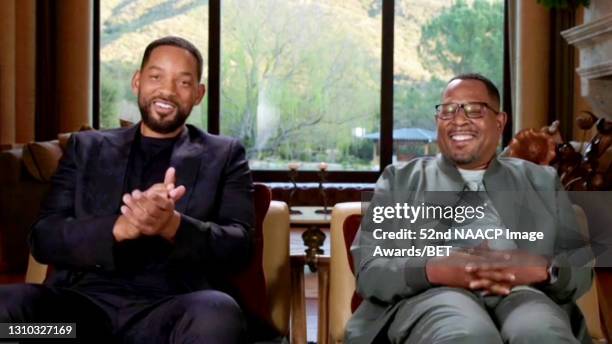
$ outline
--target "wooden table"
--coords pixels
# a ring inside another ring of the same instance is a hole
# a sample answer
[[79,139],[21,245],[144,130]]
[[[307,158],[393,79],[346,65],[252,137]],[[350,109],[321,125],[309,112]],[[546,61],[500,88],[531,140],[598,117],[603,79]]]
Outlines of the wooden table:
[[316,272],[317,267],[316,256],[324,254],[323,246],[326,236],[322,230],[322,228],[329,228],[331,220],[331,214],[322,213],[323,207],[304,206],[302,207],[292,207],[292,211],[299,211],[299,214],[291,214],[290,217],[291,227],[302,227],[307,228],[302,234],[302,238],[304,243],[306,255],[306,263],[312,272]]
[[[290,217],[291,225],[295,227],[325,226],[329,226],[331,219],[331,214],[325,214],[317,213],[317,211],[322,211],[324,207],[320,206],[294,206],[290,208],[296,211],[300,211],[302,214],[291,214]],[[327,208],[330,210],[332,208]]]
[[[306,311],[305,296],[304,267],[307,262],[307,258],[305,254],[292,254],[290,258],[291,266],[291,344],[306,344],[307,340],[307,330]],[[324,336],[329,333],[328,329],[329,267],[329,255],[317,255],[316,260],[318,276],[318,332],[317,344],[327,344],[329,339]]]
[[301,214],[294,214],[290,216],[291,227],[306,228],[302,235],[305,250],[293,251],[290,258],[291,266],[291,344],[305,344],[307,340],[307,330],[305,292],[304,268],[307,264],[312,272],[317,272],[318,276],[318,336],[317,343],[321,344],[328,343],[327,338],[323,338],[327,331],[328,323],[329,269],[329,252],[325,252],[323,248],[325,235],[322,229],[329,228],[331,220],[331,214],[318,213],[317,210],[323,210],[323,207],[304,206],[292,207],[292,210],[301,211]]

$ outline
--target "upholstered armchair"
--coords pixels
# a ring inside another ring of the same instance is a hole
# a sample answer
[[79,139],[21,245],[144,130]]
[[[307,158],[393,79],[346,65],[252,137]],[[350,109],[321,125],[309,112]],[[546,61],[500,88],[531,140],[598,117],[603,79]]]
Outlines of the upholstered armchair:
[[[332,211],[331,234],[330,288],[330,297],[331,303],[329,307],[329,337],[334,344],[343,343],[346,324],[353,312],[362,300],[355,292],[355,277],[353,273],[353,264],[350,252],[350,246],[358,230],[361,220],[361,203],[356,202],[336,204]],[[600,302],[598,292],[601,286],[596,277],[590,290],[577,301],[586,319],[588,330],[595,342],[605,341],[605,333],[602,324],[599,303]],[[583,234],[588,236],[588,231],[586,217],[581,208],[575,206],[576,214]]]
[[[289,337],[290,295],[289,233],[289,212],[287,204],[283,202],[270,200],[271,196],[270,190],[262,184],[256,184],[254,197],[256,213],[255,248],[253,259],[249,265],[237,276],[231,277],[233,295],[239,302],[251,320],[249,333],[253,341],[279,342]],[[48,266],[37,262],[30,254],[26,277],[26,283],[41,283],[45,280],[48,270]]]
[[[348,226],[356,229],[352,234],[353,239],[361,219],[361,202],[348,202],[346,203],[339,203],[334,206],[332,210],[330,233],[330,247],[331,251],[330,266],[330,284],[329,297],[332,302],[329,307],[329,327],[331,343],[342,343],[344,338],[344,332],[346,324],[353,313],[352,300],[359,296],[355,293],[356,284],[355,277],[352,270],[353,269],[352,258],[350,254],[350,246],[352,242],[350,235],[345,236],[344,229],[345,223],[354,223],[356,226]],[[348,217],[353,219],[347,222]]]
[[[27,235],[31,226],[37,217],[40,205],[50,186],[50,180],[56,169],[67,143],[70,134],[60,134],[56,140],[33,142],[0,153],[0,274],[10,274],[20,278],[26,270],[28,259]],[[18,282],[18,278],[11,281]]]

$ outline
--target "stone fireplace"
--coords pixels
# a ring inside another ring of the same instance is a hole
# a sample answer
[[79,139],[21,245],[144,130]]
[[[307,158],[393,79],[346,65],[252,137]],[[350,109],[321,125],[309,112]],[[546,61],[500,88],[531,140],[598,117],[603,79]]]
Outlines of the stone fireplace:
[[584,10],[584,23],[562,32],[563,36],[569,44],[573,45],[579,50],[580,62],[577,72],[581,79],[581,93],[592,107],[593,111],[597,116],[612,120],[612,0],[591,0],[590,6]]

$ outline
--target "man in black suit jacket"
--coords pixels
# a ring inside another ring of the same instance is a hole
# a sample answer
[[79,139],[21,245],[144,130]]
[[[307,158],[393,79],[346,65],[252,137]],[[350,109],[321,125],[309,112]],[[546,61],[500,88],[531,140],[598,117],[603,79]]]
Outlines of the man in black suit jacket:
[[236,140],[207,134],[185,123],[193,106],[199,104],[206,91],[200,81],[202,70],[202,58],[198,50],[186,40],[175,37],[166,37],[153,42],[146,48],[141,67],[132,78],[132,89],[137,95],[143,122],[128,129],[83,132],[73,135],[52,182],[52,189],[31,232],[32,254],[38,261],[52,265],[55,269],[44,285],[11,285],[0,287],[0,322],[76,322],[79,342],[174,343],[234,343],[242,341],[245,326],[241,310],[231,297],[215,288],[221,273],[246,261],[250,254],[250,235],[254,217],[251,176],[243,147]]

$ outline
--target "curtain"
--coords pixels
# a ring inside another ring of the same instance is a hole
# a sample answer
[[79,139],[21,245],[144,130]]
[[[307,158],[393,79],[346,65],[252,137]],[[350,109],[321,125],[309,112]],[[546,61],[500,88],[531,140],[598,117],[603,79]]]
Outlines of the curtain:
[[569,140],[573,138],[574,106],[574,82],[576,62],[575,59],[575,48],[567,43],[567,41],[561,36],[561,32],[575,26],[576,24],[576,11],[572,9],[556,9],[551,11],[551,31],[550,44],[551,48],[550,73],[550,84],[548,122],[549,124],[558,119],[560,123],[560,133],[564,139]]
[[509,46],[511,95],[513,115],[513,129],[514,133],[526,128],[538,128],[547,124],[549,109],[550,42],[550,14],[549,10],[535,1],[509,0],[508,5]]
[[37,70],[36,77],[36,140],[48,140],[56,138],[58,133],[76,131],[83,125],[90,124],[92,91],[92,0],[67,0],[57,1],[37,0],[37,41],[38,51],[36,63]]
[[3,0],[0,9],[0,73],[0,149],[5,149],[35,140],[45,140],[57,138],[57,133],[78,130],[82,125],[90,123],[91,111],[91,64],[92,0],[65,0],[59,1],[37,0]]
[[35,68],[34,58],[35,54],[35,0],[5,0],[0,7],[0,45],[3,49],[0,49],[0,147],[9,148],[16,143],[24,143],[34,139],[34,94],[35,82],[34,78]]

